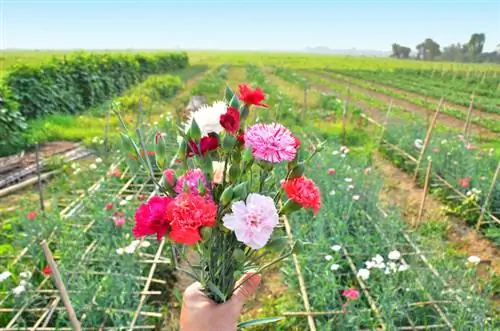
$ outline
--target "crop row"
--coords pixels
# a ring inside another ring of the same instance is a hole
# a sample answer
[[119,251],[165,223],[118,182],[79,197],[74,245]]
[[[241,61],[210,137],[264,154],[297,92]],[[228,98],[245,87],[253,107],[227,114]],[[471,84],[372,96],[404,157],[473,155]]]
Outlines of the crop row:
[[[369,71],[336,71],[349,77],[354,77],[366,80],[376,84],[382,84],[404,90],[439,99],[442,97],[447,101],[466,107],[470,105],[471,96],[472,92],[468,91],[461,91],[452,81],[446,82],[437,82],[431,78],[418,76],[414,77],[398,72],[389,72],[381,71],[377,72]],[[475,108],[490,113],[500,113],[498,106],[500,100],[493,87],[490,91],[491,95],[486,96],[475,93],[474,102]]]

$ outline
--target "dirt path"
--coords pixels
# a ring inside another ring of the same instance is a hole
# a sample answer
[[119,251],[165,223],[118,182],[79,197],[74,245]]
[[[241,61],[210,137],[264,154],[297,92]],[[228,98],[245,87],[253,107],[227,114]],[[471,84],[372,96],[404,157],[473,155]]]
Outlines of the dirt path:
[[[410,97],[424,101],[431,102],[437,105],[440,100],[434,97],[412,92],[389,85],[381,83],[371,79],[364,79],[353,77],[353,79],[363,81],[379,86],[383,88],[399,94],[404,94]],[[500,114],[487,112],[476,107],[473,107],[473,117],[484,118],[496,120],[500,120]],[[462,111],[466,115],[468,111],[468,107],[444,100],[443,105],[452,108]],[[346,75],[335,73],[336,76],[342,79],[345,83],[348,82],[350,77]],[[354,81],[350,83],[357,85]],[[379,93],[374,91],[372,92]]]
[[[481,258],[482,264],[489,265],[496,273],[500,273],[500,249],[496,248],[493,244],[474,229],[467,226],[459,219],[443,215],[442,209],[443,205],[430,194],[426,199],[424,214],[422,218],[422,222],[437,221],[441,221],[446,222],[449,227],[447,235],[450,242],[455,249],[470,256],[474,255]],[[383,174],[385,182],[381,197],[383,203],[388,205],[395,204],[401,208],[404,218],[410,223],[417,217],[419,208],[423,193],[423,189],[415,186],[410,175],[395,167],[392,163],[376,152],[373,154],[374,168]]]
[[[382,93],[379,93],[351,84],[351,89],[357,92],[362,93],[385,102],[388,105],[392,99],[393,104],[402,107],[410,112],[420,114],[423,118],[435,113],[432,111],[407,101],[393,98]],[[462,131],[464,126],[464,121],[452,116],[446,114],[440,113],[438,118],[438,122],[450,128],[454,128]],[[379,109],[370,106],[361,101],[353,99],[351,95],[351,102],[365,111],[373,118],[376,120],[382,115]],[[499,135],[494,133],[487,129],[478,125],[471,123],[470,129],[472,133],[484,137],[498,137]],[[314,72],[309,74],[321,77],[336,84],[346,84],[345,81],[335,79],[327,74]],[[325,91],[332,91],[332,89],[318,84],[314,84],[312,85]]]

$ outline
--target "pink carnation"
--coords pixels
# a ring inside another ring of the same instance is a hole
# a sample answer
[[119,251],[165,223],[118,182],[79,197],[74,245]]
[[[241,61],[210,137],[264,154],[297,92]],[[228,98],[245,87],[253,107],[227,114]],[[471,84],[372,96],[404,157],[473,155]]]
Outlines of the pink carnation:
[[232,204],[232,214],[228,214],[223,217],[223,223],[226,228],[234,231],[236,236],[239,241],[254,249],[262,248],[268,241],[274,228],[278,223],[278,213],[272,198],[255,193],[252,193],[247,196],[246,203],[240,200]]
[[208,188],[205,176],[201,169],[197,168],[198,169],[193,169],[189,170],[182,176],[178,178],[175,188],[175,192],[179,194],[183,192],[184,185],[186,184],[188,188],[188,193],[195,195],[199,195],[198,188],[200,180],[206,188]]
[[295,158],[297,151],[296,140],[292,133],[285,127],[279,123],[269,124],[264,124],[260,123],[252,126],[244,134],[245,148],[252,146],[252,150],[253,156],[257,159],[267,161],[273,163],[278,163],[284,160],[291,161]]
[[159,241],[169,230],[169,221],[167,220],[166,213],[167,207],[171,202],[174,199],[170,197],[152,196],[147,203],[142,203],[136,211],[134,216],[135,220],[135,225],[133,229],[133,233],[136,238],[139,238],[144,236],[156,234]]
[[358,290],[350,288],[343,291],[342,295],[348,299],[349,300],[357,300],[359,297],[360,295]]

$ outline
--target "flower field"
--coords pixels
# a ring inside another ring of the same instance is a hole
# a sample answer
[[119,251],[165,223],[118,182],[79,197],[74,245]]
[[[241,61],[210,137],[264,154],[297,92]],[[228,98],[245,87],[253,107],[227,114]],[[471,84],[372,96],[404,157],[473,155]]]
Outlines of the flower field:
[[[33,329],[46,330],[75,330],[75,319],[82,330],[178,330],[182,291],[196,279],[218,303],[230,300],[235,282],[244,272],[261,273],[262,287],[242,312],[240,329],[263,330],[497,330],[500,326],[500,312],[497,308],[500,291],[498,255],[500,243],[500,145],[495,115],[498,102],[495,69],[490,66],[457,65],[451,70],[441,64],[379,59],[271,54],[263,59],[260,54],[192,52],[180,67],[159,67],[125,84],[121,90],[95,95],[95,99],[78,99],[78,114],[51,111],[27,122],[28,141],[66,140],[71,134],[93,152],[93,157],[67,164],[57,163],[60,174],[42,184],[43,189],[30,188],[0,197],[0,331]],[[405,206],[388,201],[385,181],[374,154],[381,154],[395,170],[415,176],[414,186],[441,205],[443,213],[432,219],[409,217]],[[484,239],[493,255],[462,245],[442,230],[449,221]],[[194,113],[185,109],[193,96],[204,96],[207,104]],[[446,105],[433,123],[437,99],[444,98]],[[420,105],[422,112],[409,109],[398,99]],[[471,93],[475,93],[472,117],[467,115]],[[118,60],[133,63],[132,56],[116,54]],[[451,116],[464,125],[447,125],[447,116]],[[393,99],[391,111],[387,113],[388,103],[380,94]],[[25,55],[32,67],[37,65],[36,57]],[[370,96],[354,86],[378,92]],[[21,103],[15,110],[24,115]]]

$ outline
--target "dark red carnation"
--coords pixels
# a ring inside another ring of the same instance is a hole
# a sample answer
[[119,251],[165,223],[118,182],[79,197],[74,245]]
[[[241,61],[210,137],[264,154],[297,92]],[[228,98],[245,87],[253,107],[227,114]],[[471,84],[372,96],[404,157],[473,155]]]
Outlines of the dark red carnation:
[[245,141],[244,136],[244,132],[241,132],[237,137],[238,144],[239,142],[242,145],[244,145]]
[[227,112],[224,114],[220,116],[220,123],[223,128],[228,132],[233,134],[236,133],[240,126],[240,114],[238,110],[232,107],[228,107]]
[[50,275],[52,273],[51,269],[49,265],[46,265],[43,270],[42,272],[46,275]]
[[[187,156],[190,157],[194,155],[202,156],[206,154],[208,152],[217,149],[219,144],[217,136],[213,135],[207,135],[209,136],[202,137],[200,141],[200,151],[195,141],[194,140],[190,140],[188,146]],[[201,154],[200,152],[201,149]]]
[[239,90],[240,94],[239,99],[244,102],[248,105],[253,105],[262,107],[266,108],[269,106],[266,104],[262,104],[262,102],[265,98],[265,94],[264,94],[263,90],[257,87],[256,89],[252,90],[248,85],[244,84],[240,84],[239,86]]
[[139,238],[144,236],[156,234],[159,241],[169,230],[169,223],[166,216],[166,209],[173,199],[174,198],[168,197],[154,196],[146,203],[141,204],[135,213],[134,220],[135,218],[135,225],[132,231],[135,237]]

